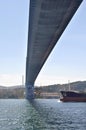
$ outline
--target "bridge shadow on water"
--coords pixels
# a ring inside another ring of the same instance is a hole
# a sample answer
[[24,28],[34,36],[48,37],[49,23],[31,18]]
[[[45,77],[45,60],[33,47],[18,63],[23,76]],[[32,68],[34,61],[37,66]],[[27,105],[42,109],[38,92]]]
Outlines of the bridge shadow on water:
[[[57,111],[58,111],[60,111],[56,109],[58,108],[57,107],[58,103],[56,99],[54,100],[53,98],[52,100],[48,99],[35,99],[31,101],[29,101],[29,102],[33,108],[34,108],[38,115],[39,116],[38,121],[39,119],[43,122],[41,122],[42,128],[39,130],[43,129],[46,130],[50,130],[54,129],[57,130],[57,127],[59,130],[58,124],[60,127],[60,122],[57,122],[57,120],[60,116],[60,112],[58,112],[58,114],[57,116]],[[31,113],[32,115],[33,118],[33,113]],[[38,118],[34,119],[37,120],[37,119]]]
[[[73,129],[80,130],[78,129],[82,130],[85,130],[86,128],[86,117],[83,115],[86,115],[86,111],[85,110],[86,104],[84,103],[64,103],[57,101],[59,100],[53,99],[35,99],[29,103],[31,104],[31,105],[35,110],[38,114],[41,121],[42,128],[39,130],[53,130],[51,129],[56,130],[75,130]],[[37,120],[37,118],[34,119]]]

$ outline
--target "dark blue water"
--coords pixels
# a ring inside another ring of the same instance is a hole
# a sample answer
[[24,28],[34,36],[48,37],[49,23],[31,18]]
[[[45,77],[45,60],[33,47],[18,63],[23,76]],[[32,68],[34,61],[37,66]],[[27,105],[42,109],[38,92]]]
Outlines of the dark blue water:
[[45,99],[37,99],[35,100],[31,103],[26,100],[23,99],[19,100],[12,100],[14,99],[8,100],[2,100],[1,98],[0,103],[0,130],[86,130],[86,103],[66,103],[58,102],[58,100],[50,99],[49,100]]

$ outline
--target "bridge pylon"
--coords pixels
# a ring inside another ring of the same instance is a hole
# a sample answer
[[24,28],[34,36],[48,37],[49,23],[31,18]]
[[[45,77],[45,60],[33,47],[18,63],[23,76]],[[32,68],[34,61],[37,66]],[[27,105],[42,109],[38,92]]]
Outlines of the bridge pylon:
[[28,84],[26,84],[26,99],[31,100],[35,99],[34,98],[34,85]]

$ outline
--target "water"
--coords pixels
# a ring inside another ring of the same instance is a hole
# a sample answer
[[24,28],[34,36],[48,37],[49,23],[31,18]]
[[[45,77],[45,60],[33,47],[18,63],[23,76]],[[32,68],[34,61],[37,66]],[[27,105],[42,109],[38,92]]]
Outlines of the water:
[[1,99],[0,102],[0,130],[86,130],[86,103],[66,103],[58,102],[58,100],[50,99],[36,99],[31,103],[28,101],[24,99],[19,100],[17,99]]

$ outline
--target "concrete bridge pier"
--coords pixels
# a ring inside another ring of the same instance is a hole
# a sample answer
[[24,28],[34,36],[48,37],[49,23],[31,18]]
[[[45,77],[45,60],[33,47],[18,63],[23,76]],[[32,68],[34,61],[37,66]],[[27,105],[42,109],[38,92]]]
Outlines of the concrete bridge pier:
[[34,98],[34,85],[29,84],[27,85],[26,86],[26,99],[31,100],[35,99]]

